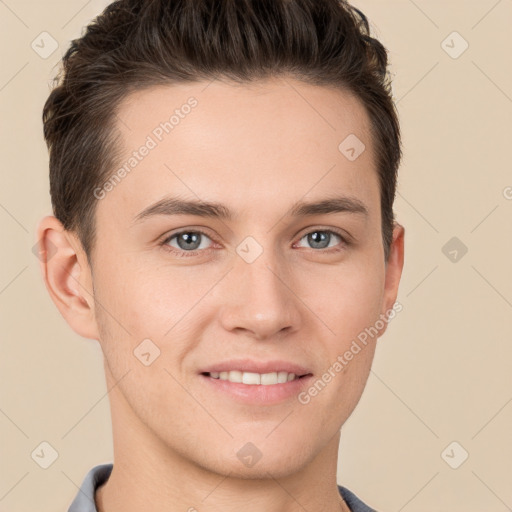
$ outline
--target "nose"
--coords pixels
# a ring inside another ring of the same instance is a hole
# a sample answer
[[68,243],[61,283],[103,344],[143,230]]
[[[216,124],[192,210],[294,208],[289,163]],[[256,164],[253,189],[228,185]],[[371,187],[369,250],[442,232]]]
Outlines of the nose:
[[220,317],[223,328],[231,332],[245,332],[246,335],[258,340],[276,338],[287,332],[293,332],[299,329],[301,320],[300,311],[301,300],[294,292],[294,279],[289,264],[282,264],[269,251],[265,251],[261,256],[249,264],[241,258],[235,258],[234,266],[227,276],[223,281],[221,293],[226,297],[221,308]]

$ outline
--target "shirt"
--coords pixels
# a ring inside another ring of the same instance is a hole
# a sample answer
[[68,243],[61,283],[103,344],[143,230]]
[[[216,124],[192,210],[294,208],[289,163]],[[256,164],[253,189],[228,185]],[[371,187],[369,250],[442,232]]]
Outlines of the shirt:
[[[113,463],[96,465],[87,473],[79,490],[68,511],[69,512],[98,512],[95,505],[94,496],[97,489],[99,487],[107,481],[113,468]],[[338,485],[338,490],[352,512],[377,512],[369,507],[360,500],[357,496],[347,489]]]

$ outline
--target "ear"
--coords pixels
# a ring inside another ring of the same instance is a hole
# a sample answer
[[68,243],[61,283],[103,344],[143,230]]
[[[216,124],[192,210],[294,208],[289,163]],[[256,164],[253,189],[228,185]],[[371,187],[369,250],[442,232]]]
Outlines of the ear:
[[[395,311],[398,311],[397,306],[393,307],[396,301],[400,281],[404,262],[404,242],[405,230],[403,226],[395,222],[394,224],[393,235],[388,258],[385,269],[385,278],[384,293],[381,314],[384,319],[395,317]],[[380,330],[379,337],[386,331],[388,323],[386,320],[383,329]],[[390,310],[394,313],[390,315]]]
[[94,301],[92,285],[92,274],[85,253],[79,240],[73,233],[65,230],[61,222],[53,216],[47,216],[42,219],[37,229],[37,235],[40,265],[44,281],[51,298],[64,318],[74,331],[85,338],[94,339],[99,339],[94,310]]

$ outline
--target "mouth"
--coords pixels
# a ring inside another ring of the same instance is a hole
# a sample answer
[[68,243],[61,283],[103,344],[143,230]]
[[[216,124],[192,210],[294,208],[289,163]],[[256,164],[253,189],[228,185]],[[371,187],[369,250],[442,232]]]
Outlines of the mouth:
[[205,388],[206,392],[210,394],[213,400],[221,399],[223,404],[230,402],[247,405],[262,406],[281,405],[296,399],[304,389],[312,384],[313,378],[312,367],[301,363],[284,359],[273,359],[261,360],[245,357],[216,362],[211,362],[209,366],[199,368],[198,375]]
[[300,375],[284,371],[280,372],[270,372],[262,374],[235,370],[218,372],[201,372],[199,376],[209,393],[212,393],[212,401],[221,396],[222,403],[227,405],[226,398],[234,403],[259,407],[278,406],[296,399],[303,390],[312,384],[313,374],[309,373]]
[[239,384],[268,386],[278,384],[282,384],[293,381],[303,379],[313,375],[310,373],[299,375],[284,371],[264,373],[247,372],[238,370],[230,370],[232,371],[212,372],[203,372],[200,374],[213,379]]

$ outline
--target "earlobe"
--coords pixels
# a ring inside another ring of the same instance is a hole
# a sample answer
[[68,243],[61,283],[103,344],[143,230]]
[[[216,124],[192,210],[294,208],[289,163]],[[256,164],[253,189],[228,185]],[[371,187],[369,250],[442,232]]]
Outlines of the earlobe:
[[62,315],[75,332],[86,338],[93,339],[98,339],[97,327],[94,312],[94,302],[92,286],[92,277],[86,256],[77,237],[72,233],[65,230],[61,222],[53,216],[47,216],[40,221],[37,231],[40,265],[45,285],[53,301]]

